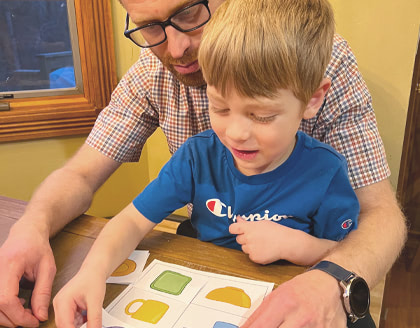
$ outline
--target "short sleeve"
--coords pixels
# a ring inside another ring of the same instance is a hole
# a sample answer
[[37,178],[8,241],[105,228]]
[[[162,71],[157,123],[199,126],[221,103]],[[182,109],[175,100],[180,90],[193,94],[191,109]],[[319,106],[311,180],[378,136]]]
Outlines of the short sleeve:
[[356,195],[352,187],[349,182],[345,166],[346,165],[341,166],[331,180],[319,207],[314,217],[314,236],[327,239],[338,241],[342,239],[353,229],[357,228],[357,221],[360,209],[359,203]]
[[192,201],[194,192],[194,161],[189,151],[188,141],[181,146],[164,166],[160,172],[157,178],[152,181],[133,201],[133,205],[149,220],[156,223],[160,222],[175,210],[184,206]]
[[126,74],[113,92],[110,103],[106,108],[102,110],[97,119],[93,128],[86,141],[87,144],[96,149],[105,155],[119,162],[134,162],[139,160],[142,149],[149,136],[154,132],[159,125],[159,116],[157,111],[153,107],[147,89],[147,73],[139,60]]

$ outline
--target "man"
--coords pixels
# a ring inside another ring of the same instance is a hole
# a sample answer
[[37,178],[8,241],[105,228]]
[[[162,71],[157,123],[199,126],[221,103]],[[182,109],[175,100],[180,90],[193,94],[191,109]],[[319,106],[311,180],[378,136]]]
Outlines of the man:
[[[94,193],[119,166],[121,162],[137,160],[143,144],[159,125],[166,135],[172,153],[190,136],[209,128],[207,101],[204,84],[196,57],[203,27],[211,15],[224,0],[195,1],[179,0],[120,0],[130,16],[125,33],[138,45],[150,48],[142,51],[139,61],[133,66],[120,83],[113,95],[110,105],[101,114],[86,143],[64,167],[52,173],[37,190],[22,217],[12,228],[8,238],[0,250],[0,326],[38,326],[38,320],[46,320],[52,281],[55,274],[55,265],[48,239],[74,218],[88,210]],[[346,157],[349,164],[349,175],[361,206],[358,229],[350,233],[325,259],[363,277],[372,288],[389,269],[401,250],[406,233],[404,220],[387,179],[389,173],[366,86],[360,76],[353,56],[345,41],[337,36],[334,44],[333,57],[326,73],[333,81],[325,102],[314,119],[302,123],[301,129],[322,141],[329,143]],[[346,327],[346,314],[342,304],[341,290],[335,278],[320,270],[311,270],[281,285],[268,296],[243,327]],[[31,302],[32,312],[24,310],[17,296],[19,281],[22,275],[36,282]]]

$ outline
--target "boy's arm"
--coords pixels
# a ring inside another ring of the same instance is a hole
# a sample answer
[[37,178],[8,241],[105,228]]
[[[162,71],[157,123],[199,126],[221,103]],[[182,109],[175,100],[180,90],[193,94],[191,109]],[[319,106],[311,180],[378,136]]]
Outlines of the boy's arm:
[[318,238],[299,230],[284,226],[275,222],[269,221],[248,222],[238,217],[237,222],[230,225],[229,229],[230,233],[237,235],[236,240],[241,246],[244,253],[248,254],[250,259],[255,262],[261,264],[267,264],[279,260],[285,260],[300,265],[313,265],[324,257],[338,242],[325,239]]
[[338,242],[331,240],[319,238],[313,236],[300,230],[290,229],[294,231],[288,234],[290,240],[294,240],[295,247],[290,252],[288,258],[284,258],[293,263],[300,265],[307,266],[311,266],[317,263],[331,251],[338,243]]
[[106,278],[110,276],[115,269],[119,265],[130,255],[147,233],[151,231],[156,224],[146,218],[130,203],[118,214],[109,221],[99,235],[82,264],[80,271],[100,271]]
[[81,311],[86,310],[90,328],[100,328],[102,323],[101,316],[102,307],[105,290],[106,280],[118,266],[129,256],[144,237],[156,224],[146,219],[131,203],[125,208],[119,214],[109,221],[99,235],[85,259],[79,271],[60,291],[54,299],[54,307],[57,327],[74,327],[74,320],[81,316]]

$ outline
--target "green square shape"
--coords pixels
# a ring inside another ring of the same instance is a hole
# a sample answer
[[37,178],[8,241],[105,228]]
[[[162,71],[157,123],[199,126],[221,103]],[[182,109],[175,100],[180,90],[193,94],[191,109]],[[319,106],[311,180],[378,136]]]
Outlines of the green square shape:
[[168,270],[164,270],[151,284],[150,287],[153,289],[170,294],[175,295],[180,295],[186,286],[192,279],[192,278],[176,272]]

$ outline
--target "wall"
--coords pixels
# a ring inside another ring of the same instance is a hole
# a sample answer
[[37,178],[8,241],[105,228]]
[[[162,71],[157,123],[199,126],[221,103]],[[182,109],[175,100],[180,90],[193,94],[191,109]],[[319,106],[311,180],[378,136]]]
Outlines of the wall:
[[[409,95],[420,20],[420,1],[416,0],[395,1],[387,0],[352,1],[330,0],[336,13],[337,29],[349,42],[357,57],[360,69],[372,94],[380,131],[384,141],[392,173],[391,181],[395,187],[397,182]],[[7,143],[0,144],[0,195],[28,200],[36,187],[50,172],[59,167],[82,145],[86,136]],[[138,193],[150,179],[156,176],[160,168],[169,159],[169,154],[164,136],[161,131],[157,131],[148,142],[139,163],[124,164],[98,192],[89,213],[100,216],[113,216]],[[120,78],[137,57],[139,51],[122,34],[125,21],[125,13],[117,0],[112,0],[118,77]]]
[[[29,200],[36,187],[46,178],[49,173],[63,165],[76,151],[84,143],[85,135],[80,137],[62,138],[55,138],[42,140],[6,143],[0,144],[0,195],[25,200]],[[148,172],[142,175],[139,166],[142,165],[147,166],[147,156],[143,156],[142,160],[138,163],[129,164],[121,166],[99,191],[96,195],[91,208],[88,213],[92,215],[101,216],[111,216],[115,214],[127,204],[148,182]],[[143,166],[143,170],[148,169]],[[132,176],[136,176],[133,180]]]

